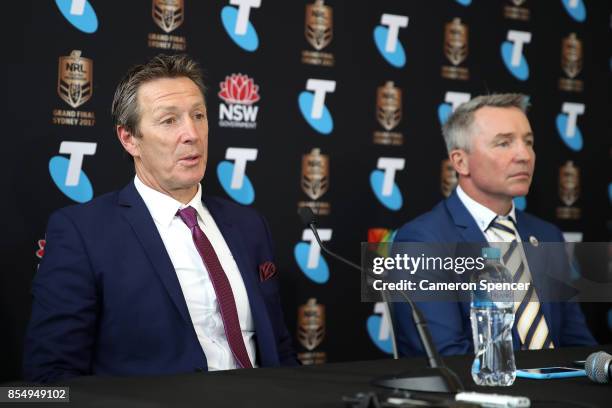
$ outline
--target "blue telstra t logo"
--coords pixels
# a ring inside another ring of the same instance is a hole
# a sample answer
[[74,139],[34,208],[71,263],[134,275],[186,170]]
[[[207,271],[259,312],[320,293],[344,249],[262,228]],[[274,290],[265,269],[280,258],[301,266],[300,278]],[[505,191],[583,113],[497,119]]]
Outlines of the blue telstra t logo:
[[374,314],[368,317],[367,322],[367,330],[370,338],[375,345],[383,352],[389,354],[393,354],[393,349],[390,326],[391,328],[390,320],[387,308],[383,302],[377,302],[374,307]]
[[454,0],[461,5],[466,6],[466,7],[470,5],[471,5],[472,1],[473,0]]
[[[324,258],[321,254],[321,249],[313,233],[310,229],[304,229],[302,236],[302,240],[308,242],[301,242],[296,245],[294,249],[294,256],[297,263],[304,275],[314,282],[320,284],[325,284],[329,279],[329,268]],[[329,241],[332,236],[332,229],[318,229],[318,231],[321,241]]]
[[378,159],[377,168],[383,170],[374,170],[370,175],[370,185],[377,199],[386,207],[394,211],[400,210],[403,205],[403,198],[400,190],[395,181],[395,177],[396,171],[404,169],[405,159],[399,158],[382,157]]
[[471,97],[470,93],[448,91],[445,95],[445,103],[440,104],[438,107],[438,117],[441,127],[448,119],[448,118],[457,107],[463,103],[469,101]]
[[609,183],[608,188],[608,195],[610,204],[612,204],[612,183]]
[[527,205],[527,201],[525,196],[518,196],[513,199],[514,204],[517,210],[523,211],[526,209]]
[[501,46],[501,54],[503,62],[510,73],[516,78],[522,81],[529,79],[529,67],[526,59],[523,54],[523,45],[530,43],[532,35],[528,32],[509,30],[507,36],[508,41],[503,42]]
[[98,26],[98,20],[95,12],[88,0],[55,0],[56,4],[63,16],[75,27],[81,31],[91,34],[97,30]]
[[220,183],[227,194],[233,199],[241,204],[248,205],[254,202],[255,198],[255,191],[249,177],[245,175],[246,169],[246,165],[248,161],[253,161],[257,159],[258,150],[251,148],[239,148],[231,147],[226,150],[225,158],[235,162],[225,161],[220,162],[217,168],[217,175]]
[[561,2],[568,13],[575,21],[582,22],[586,21],[586,9],[583,0],[561,0]]
[[562,106],[562,113],[558,114],[556,118],[556,127],[559,135],[563,142],[573,151],[580,151],[583,147],[583,139],[582,134],[577,124],[577,116],[583,114],[585,111],[585,104],[565,102]]
[[87,202],[93,198],[93,187],[88,177],[82,170],[83,158],[87,155],[94,155],[96,151],[97,143],[92,143],[63,141],[60,145],[59,154],[70,154],[69,159],[62,156],[55,156],[50,159],[49,164],[49,172],[52,179],[61,192],[71,199],[79,203]]
[[[331,80],[313,79],[308,79],[306,83],[306,91],[301,92],[298,97],[298,103],[301,114],[310,126],[318,132],[326,135],[332,133],[334,124],[332,116],[325,104],[325,99],[326,93],[334,93],[336,86],[336,82]],[[314,93],[307,91],[314,91]]]
[[224,6],[221,12],[221,18],[223,26],[230,37],[236,44],[246,51],[253,52],[259,47],[259,41],[257,33],[253,25],[249,20],[250,12],[250,8],[259,8],[261,4],[261,0],[230,0],[230,5],[237,5],[238,9],[231,6]]
[[397,68],[403,67],[406,62],[406,55],[402,43],[398,40],[399,30],[408,26],[409,19],[407,16],[388,14],[383,14],[381,18],[381,25],[375,27],[373,34],[375,44],[378,50],[388,63]]

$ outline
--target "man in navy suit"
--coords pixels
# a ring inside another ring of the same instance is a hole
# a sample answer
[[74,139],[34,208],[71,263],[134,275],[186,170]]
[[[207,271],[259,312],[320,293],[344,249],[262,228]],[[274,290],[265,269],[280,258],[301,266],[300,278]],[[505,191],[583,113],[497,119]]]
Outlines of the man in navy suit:
[[[443,132],[450,160],[458,175],[458,186],[447,199],[439,203],[429,212],[404,225],[397,232],[395,242],[459,243],[521,242],[525,245],[509,245],[515,251],[508,254],[508,268],[518,281],[531,283],[530,290],[519,295],[521,299],[515,299],[515,321],[513,331],[513,344],[516,349],[538,349],[565,346],[594,345],[595,341],[585,323],[584,317],[577,303],[539,301],[541,297],[548,298],[546,290],[555,292],[556,288],[545,280],[544,271],[552,272],[567,269],[567,261],[564,253],[555,248],[544,248],[535,256],[535,248],[541,242],[563,242],[562,234],[556,226],[514,208],[513,197],[527,195],[532,179],[535,160],[534,137],[526,115],[527,97],[517,94],[496,94],[477,97],[459,106],[443,126]],[[473,345],[468,302],[462,301],[419,302],[440,353],[447,355],[473,353]],[[404,355],[423,354],[423,348],[414,328],[409,305],[395,302],[397,321],[396,333],[400,353]]]
[[202,181],[207,163],[208,126],[203,83],[199,66],[188,57],[159,55],[145,64],[132,68],[118,85],[113,102],[112,111],[118,139],[134,161],[136,176],[124,189],[99,197],[85,204],[60,209],[49,218],[45,254],[33,283],[33,309],[25,343],[24,376],[29,381],[50,382],[85,375],[154,375],[263,366],[297,365],[290,336],[283,320],[270,232],[266,221],[253,209],[202,194]]

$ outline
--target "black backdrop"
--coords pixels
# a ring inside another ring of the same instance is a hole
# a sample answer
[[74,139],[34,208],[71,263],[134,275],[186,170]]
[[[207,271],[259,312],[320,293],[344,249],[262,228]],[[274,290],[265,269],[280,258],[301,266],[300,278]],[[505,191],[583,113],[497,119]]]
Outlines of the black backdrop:
[[[330,259],[316,258],[317,269],[299,265],[295,254],[306,257],[311,242],[302,239],[304,229],[296,213],[300,201],[329,208],[329,214],[320,216],[320,228],[331,230],[330,248],[358,261],[361,241],[388,233],[428,209],[445,196],[441,190],[441,162],[445,157],[438,112],[447,92],[464,92],[472,96],[489,92],[523,92],[531,97],[530,119],[536,138],[537,163],[534,183],[526,201],[526,210],[550,221],[584,241],[609,241],[612,191],[610,168],[611,56],[612,3],[605,1],[462,0],[353,2],[328,0],[326,9],[304,10],[312,1],[263,0],[250,9],[246,40],[258,38],[257,49],[246,50],[231,38],[239,6],[225,1],[184,1],[182,19],[176,1],[56,1],[23,3],[24,9],[4,16],[17,28],[7,35],[5,118],[4,122],[3,197],[0,205],[3,221],[0,279],[0,380],[19,378],[23,337],[30,310],[29,285],[38,265],[47,218],[54,209],[75,203],[73,192],[64,186],[69,154],[60,152],[61,142],[95,143],[95,154],[83,157],[78,190],[87,199],[85,178],[91,182],[94,197],[119,188],[133,178],[132,165],[117,142],[110,121],[110,104],[117,81],[129,67],[161,52],[180,51],[157,48],[170,38],[169,47],[182,48],[200,62],[206,74],[210,134],[209,163],[203,185],[205,193],[231,198],[236,191],[224,189],[217,173],[229,147],[257,149],[257,159],[246,164],[246,176],[254,190],[254,202],[242,201],[260,210],[268,219],[274,235],[286,317],[298,350],[326,354],[327,362],[388,357],[389,346],[379,305],[360,302],[358,275]],[[299,108],[298,97],[306,101],[306,117],[312,93],[305,88],[309,79],[335,81],[335,90],[326,94],[324,112],[333,118],[333,129],[325,135],[311,126]],[[531,33],[531,42],[524,44],[522,55],[529,67],[528,79],[517,79],[505,65],[499,50],[510,30]],[[380,157],[404,159],[404,167],[396,172],[394,193],[403,196],[401,208],[391,195],[378,199],[370,183]],[[408,26],[399,28],[394,59],[404,50],[405,64],[390,65],[374,41],[374,32],[384,36],[383,13],[408,17]],[[234,92],[234,106],[220,98],[220,83],[233,74],[244,74],[258,86],[259,101]],[[601,342],[611,341],[612,314],[608,304],[584,304],[589,324]],[[579,136],[563,137],[555,124],[565,102],[584,104],[584,113],[576,117],[583,146],[576,146]],[[220,127],[220,103],[228,109],[257,109],[256,127],[250,130],[242,119]],[[570,160],[569,177],[579,171],[580,190],[560,178],[560,168]],[[580,44],[574,41],[562,64],[562,42],[574,33]],[[392,80],[394,86],[380,99],[377,112],[377,89]],[[560,79],[572,85],[582,81],[583,91],[559,89]],[[166,11],[166,19],[155,22],[151,3]],[[317,148],[326,160],[311,156],[303,170],[301,158]],[[316,16],[309,25],[320,41],[305,36],[307,15]],[[317,302],[298,319],[298,308],[313,297]],[[468,79],[442,77],[442,67],[462,76],[467,70]],[[58,61],[77,49],[83,59]],[[298,342],[298,326],[312,337]],[[578,209],[582,209],[579,219],[562,218]],[[90,120],[72,125],[71,114]],[[399,145],[374,143],[378,141],[402,139]],[[563,202],[558,189],[562,180],[567,191]],[[445,36],[445,24],[457,22]],[[58,91],[58,77],[62,76],[64,89]],[[231,161],[220,167],[231,172]],[[22,32],[22,43],[12,37]],[[330,268],[326,279],[324,263]]]

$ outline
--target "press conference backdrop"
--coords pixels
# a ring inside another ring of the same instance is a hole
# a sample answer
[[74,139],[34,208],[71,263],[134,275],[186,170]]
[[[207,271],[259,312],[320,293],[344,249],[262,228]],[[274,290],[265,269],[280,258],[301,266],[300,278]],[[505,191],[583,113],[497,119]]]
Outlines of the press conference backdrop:
[[[19,378],[23,336],[30,311],[30,284],[44,251],[46,220],[53,211],[120,188],[133,178],[133,166],[116,139],[110,119],[110,107],[115,85],[128,68],[157,54],[187,52],[200,62],[205,70],[210,133],[208,162],[203,191],[256,208],[268,218],[275,239],[285,315],[301,359],[306,363],[378,358],[390,355],[389,321],[380,304],[361,303],[357,273],[324,256],[296,215],[299,206],[309,206],[319,213],[320,236],[333,250],[358,261],[361,241],[392,240],[394,229],[428,209],[451,192],[457,177],[447,163],[440,125],[459,103],[488,92],[523,92],[531,98],[530,120],[535,134],[537,159],[534,183],[528,196],[516,198],[516,206],[557,224],[571,241],[608,241],[610,237],[611,175],[610,124],[612,7],[609,1],[565,0],[306,1],[236,0],[227,1],[147,0],[118,1],[58,0],[29,2],[23,15],[4,16],[23,23],[23,50],[9,59],[14,72],[4,80],[15,95],[4,122],[3,199],[0,204],[3,225],[0,279],[1,380]],[[611,340],[612,312],[610,304],[584,304],[589,324],[601,343]]]

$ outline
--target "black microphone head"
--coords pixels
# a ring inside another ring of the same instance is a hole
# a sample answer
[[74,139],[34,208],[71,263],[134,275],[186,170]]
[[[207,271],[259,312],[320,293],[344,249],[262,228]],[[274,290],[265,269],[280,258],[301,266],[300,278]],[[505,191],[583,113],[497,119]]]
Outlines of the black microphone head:
[[612,361],[612,355],[609,354],[603,351],[601,351],[590,354],[586,360],[585,365],[585,370],[588,377],[593,381],[599,383],[606,383],[610,382],[609,368]]
[[315,216],[311,208],[309,207],[301,207],[298,209],[298,213],[304,225],[308,225],[316,223],[315,222]]

